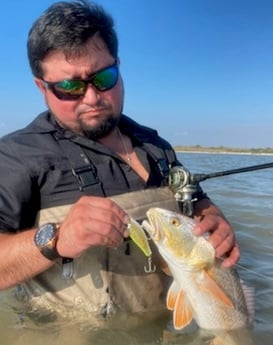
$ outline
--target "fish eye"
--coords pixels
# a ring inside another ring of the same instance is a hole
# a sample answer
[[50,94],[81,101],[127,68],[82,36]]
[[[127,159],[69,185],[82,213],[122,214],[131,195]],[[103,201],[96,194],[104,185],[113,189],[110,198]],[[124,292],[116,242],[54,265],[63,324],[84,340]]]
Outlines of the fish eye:
[[171,224],[172,225],[176,227],[177,227],[181,224],[180,223],[178,218],[172,218],[170,222]]

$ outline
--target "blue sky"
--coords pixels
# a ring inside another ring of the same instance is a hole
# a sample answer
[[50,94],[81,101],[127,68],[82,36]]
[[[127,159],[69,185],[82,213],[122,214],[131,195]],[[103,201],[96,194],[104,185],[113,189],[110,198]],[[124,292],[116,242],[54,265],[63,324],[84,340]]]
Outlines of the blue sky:
[[[114,17],[120,44],[121,72],[125,83],[126,92],[124,112],[139,122],[157,129],[159,133],[173,144],[190,145],[244,147],[273,147],[273,1],[268,0],[97,0]],[[54,1],[44,0],[22,0],[1,3],[0,26],[1,53],[0,58],[2,80],[1,95],[0,136],[26,125],[40,112],[45,110],[44,100],[33,82],[26,55],[26,40],[28,31],[34,20]]]

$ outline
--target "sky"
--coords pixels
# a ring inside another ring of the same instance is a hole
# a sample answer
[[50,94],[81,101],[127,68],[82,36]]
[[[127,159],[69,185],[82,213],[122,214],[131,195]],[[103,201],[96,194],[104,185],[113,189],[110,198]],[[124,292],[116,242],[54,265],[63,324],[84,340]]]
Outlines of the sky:
[[[273,147],[273,1],[267,0],[97,0],[114,19],[119,41],[120,68],[125,86],[125,97],[124,112],[138,122],[157,129],[158,133],[173,145],[223,146],[245,148]],[[55,2],[47,0],[5,1],[1,4],[0,23],[1,52],[0,56],[1,76],[1,95],[0,136],[25,126],[46,108],[43,97],[34,84],[28,63],[26,49],[26,43],[28,32],[32,24],[45,9]]]

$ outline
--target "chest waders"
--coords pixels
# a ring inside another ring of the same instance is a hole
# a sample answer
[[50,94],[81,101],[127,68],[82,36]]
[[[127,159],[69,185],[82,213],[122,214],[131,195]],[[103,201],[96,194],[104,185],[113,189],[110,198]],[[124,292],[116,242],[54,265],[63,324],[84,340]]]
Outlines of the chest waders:
[[[63,259],[58,259],[54,266],[21,285],[21,293],[28,302],[32,309],[54,314],[62,318],[75,319],[99,319],[121,312],[130,313],[161,310],[165,308],[165,299],[170,279],[160,268],[162,262],[155,247],[151,244],[152,254],[151,263],[137,246],[130,240],[126,240],[117,249],[100,246],[92,247],[84,253],[80,258],[74,259],[72,276],[67,279],[62,278]],[[158,206],[172,210],[179,211],[177,204],[168,186],[160,188],[150,189],[120,195],[110,198],[128,212],[130,216],[137,220],[143,220],[146,216],[146,211],[151,207]],[[36,225],[40,226],[47,222],[62,222],[72,205],[66,205],[41,210],[38,215]]]
[[[170,278],[161,269],[162,260],[158,254],[157,249],[151,243],[152,255],[148,260],[141,250],[130,240],[125,240],[117,249],[101,246],[91,247],[82,255],[69,264],[71,272],[64,277],[64,263],[62,259],[58,259],[54,266],[30,280],[20,285],[20,297],[27,301],[32,310],[36,310],[40,313],[55,315],[59,318],[72,319],[92,319],[94,322],[119,313],[127,314],[166,310],[165,303],[166,293],[170,283]],[[128,213],[134,220],[143,220],[146,216],[146,212],[151,207],[161,207],[172,210],[179,211],[177,203],[172,192],[169,187],[157,187],[113,196],[109,197]],[[92,162],[92,150],[83,150],[82,146],[72,142],[67,138],[61,136],[55,138],[64,153],[68,157],[71,164],[71,170],[83,195],[93,195],[95,186],[99,195],[106,197],[103,193],[102,184],[97,177],[96,168]],[[143,144],[143,148],[154,161],[156,168],[160,173],[161,179],[166,181],[169,171],[169,166],[173,161],[164,150],[150,144]],[[36,226],[51,222],[61,223],[64,219],[72,205],[64,205],[62,206],[46,207],[40,210],[36,219]]]

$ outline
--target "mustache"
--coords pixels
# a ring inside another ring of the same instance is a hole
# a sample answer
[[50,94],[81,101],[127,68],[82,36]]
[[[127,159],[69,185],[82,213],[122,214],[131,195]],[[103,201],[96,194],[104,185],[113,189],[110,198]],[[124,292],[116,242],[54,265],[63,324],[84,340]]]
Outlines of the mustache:
[[111,107],[108,105],[104,103],[103,103],[92,106],[88,105],[82,105],[80,109],[78,109],[78,115],[80,115],[89,112],[103,111],[107,111],[111,110]]

